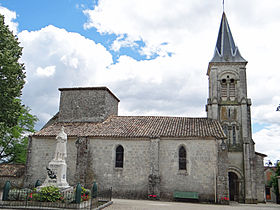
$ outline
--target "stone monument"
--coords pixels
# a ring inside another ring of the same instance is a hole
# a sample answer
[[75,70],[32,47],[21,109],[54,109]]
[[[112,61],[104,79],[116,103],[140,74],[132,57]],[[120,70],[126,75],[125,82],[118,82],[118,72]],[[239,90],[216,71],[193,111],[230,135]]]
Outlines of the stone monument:
[[53,160],[49,163],[48,167],[46,167],[47,173],[47,177],[46,179],[40,188],[42,187],[49,186],[55,186],[59,188],[60,190],[64,190],[70,188],[69,184],[67,183],[66,176],[67,165],[65,161],[65,159],[67,156],[67,151],[66,147],[67,143],[67,135],[64,131],[64,127],[62,126],[60,133],[56,136],[56,148]]

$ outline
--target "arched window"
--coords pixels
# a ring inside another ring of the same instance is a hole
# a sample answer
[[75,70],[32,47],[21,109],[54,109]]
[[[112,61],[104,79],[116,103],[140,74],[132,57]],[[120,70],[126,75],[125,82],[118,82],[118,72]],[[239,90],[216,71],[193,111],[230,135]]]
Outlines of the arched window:
[[182,145],[179,149],[179,170],[186,170],[186,151],[184,147]]
[[231,75],[227,75],[227,77],[222,79],[221,78],[220,85],[220,95],[222,99],[222,100],[226,101],[227,100],[234,100],[234,99],[236,96],[236,79],[233,78],[235,77]]
[[123,168],[124,152],[124,150],[122,146],[120,144],[116,149],[116,156],[115,163],[115,167],[119,168]]

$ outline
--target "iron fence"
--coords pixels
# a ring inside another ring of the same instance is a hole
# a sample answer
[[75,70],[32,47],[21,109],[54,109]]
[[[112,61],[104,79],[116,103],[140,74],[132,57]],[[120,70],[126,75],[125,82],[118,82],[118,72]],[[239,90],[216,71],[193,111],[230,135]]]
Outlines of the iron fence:
[[79,203],[76,202],[75,197],[76,196],[75,191],[71,190],[65,191],[60,192],[59,198],[54,196],[55,198],[52,200],[47,198],[53,197],[49,194],[45,194],[39,191],[34,188],[33,190],[27,188],[23,189],[13,188],[9,190],[8,199],[0,201],[0,208],[5,208],[9,207],[9,208],[13,207],[25,209],[93,209],[105,204],[111,201],[112,195],[112,188],[108,189],[100,189],[97,193],[93,195],[93,193],[87,194],[81,194],[81,202]]

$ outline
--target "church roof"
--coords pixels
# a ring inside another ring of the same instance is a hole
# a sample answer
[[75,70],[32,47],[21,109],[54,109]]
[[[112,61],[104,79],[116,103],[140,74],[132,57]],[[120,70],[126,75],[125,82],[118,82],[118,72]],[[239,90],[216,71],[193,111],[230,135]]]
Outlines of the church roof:
[[59,133],[61,126],[64,126],[66,134],[70,137],[76,137],[80,136],[87,137],[105,137],[128,138],[146,138],[169,137],[203,137],[226,138],[218,121],[206,118],[197,118],[175,117],[149,116],[110,116],[108,119],[101,123],[84,122],[66,123],[57,122],[35,133],[33,136],[39,136],[54,137]]
[[210,62],[210,63],[215,62],[247,62],[241,55],[236,45],[235,45],[233,37],[227,20],[225,13],[223,13],[219,31],[218,36],[218,37],[215,49],[214,56]]

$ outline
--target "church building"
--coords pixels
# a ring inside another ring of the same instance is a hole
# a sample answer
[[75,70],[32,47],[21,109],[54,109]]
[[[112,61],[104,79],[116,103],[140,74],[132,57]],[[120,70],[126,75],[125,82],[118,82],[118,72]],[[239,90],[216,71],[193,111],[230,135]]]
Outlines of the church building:
[[252,136],[250,107],[252,102],[247,96],[246,66],[247,62],[241,55],[234,42],[225,13],[223,13],[214,55],[208,66],[207,75],[209,79],[209,96],[206,107],[207,118],[174,117],[158,116],[118,116],[118,105],[120,101],[107,87],[94,87],[60,88],[60,103],[58,112],[41,130],[30,136],[26,169],[25,184],[34,184],[38,179],[44,181],[47,173],[46,167],[53,158],[56,144],[56,137],[63,126],[68,139],[67,146],[67,181],[71,186],[79,182],[89,188],[95,180],[102,189],[113,187],[113,197],[145,199],[154,194],[158,199],[172,200],[174,192],[197,192],[200,201],[215,202],[220,203],[225,197],[233,201],[249,203],[265,202],[264,195],[264,172],[263,159],[266,155],[255,152]]

